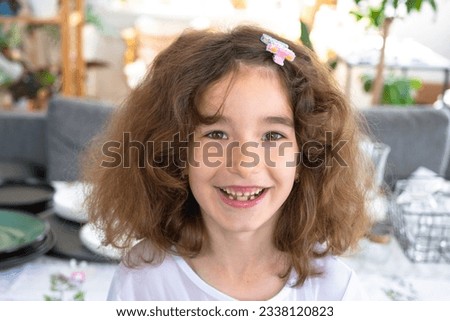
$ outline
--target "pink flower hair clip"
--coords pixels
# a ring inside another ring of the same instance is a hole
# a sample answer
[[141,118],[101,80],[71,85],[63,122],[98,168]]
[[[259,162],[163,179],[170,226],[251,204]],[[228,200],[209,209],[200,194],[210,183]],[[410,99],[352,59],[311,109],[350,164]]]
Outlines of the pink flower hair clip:
[[266,51],[273,53],[273,61],[282,67],[284,64],[284,60],[293,61],[296,56],[294,52],[290,50],[288,45],[285,43],[275,39],[267,34],[263,34],[260,39],[264,43],[266,44]]

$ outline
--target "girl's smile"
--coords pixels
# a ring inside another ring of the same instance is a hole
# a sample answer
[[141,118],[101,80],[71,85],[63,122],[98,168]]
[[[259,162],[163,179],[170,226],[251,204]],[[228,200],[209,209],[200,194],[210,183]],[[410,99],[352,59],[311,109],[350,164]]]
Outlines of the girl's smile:
[[241,186],[229,186],[227,187],[219,187],[218,189],[220,192],[220,199],[226,204],[232,207],[239,208],[247,208],[252,207],[260,203],[264,197],[268,189],[263,187]]

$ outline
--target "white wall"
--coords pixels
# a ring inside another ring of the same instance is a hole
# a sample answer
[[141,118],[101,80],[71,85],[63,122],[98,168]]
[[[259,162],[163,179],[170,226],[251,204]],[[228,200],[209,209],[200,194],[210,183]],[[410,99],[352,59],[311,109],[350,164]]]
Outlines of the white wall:
[[450,59],[450,0],[436,0],[438,7],[438,11],[434,12],[428,4],[424,4],[424,9],[419,13],[414,13],[403,20],[396,20],[392,28],[392,34],[400,38],[410,37],[419,42],[427,46],[436,52],[442,55],[448,59]]

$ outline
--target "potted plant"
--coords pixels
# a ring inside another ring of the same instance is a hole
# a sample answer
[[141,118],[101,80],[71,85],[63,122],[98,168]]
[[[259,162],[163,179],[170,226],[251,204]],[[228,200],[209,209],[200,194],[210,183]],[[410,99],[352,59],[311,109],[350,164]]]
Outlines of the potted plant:
[[420,12],[427,2],[435,12],[437,9],[436,0],[380,0],[376,1],[370,0],[353,0],[357,8],[351,12],[355,16],[357,20],[365,19],[370,27],[378,29],[382,37],[382,46],[380,51],[379,62],[376,69],[376,73],[371,87],[372,93],[372,105],[376,105],[380,104],[381,99],[384,86],[384,72],[386,43],[392,25],[396,18],[404,17],[414,12]]
[[[93,61],[97,58],[97,54],[98,48],[100,41],[100,35],[104,29],[103,24],[99,16],[95,11],[91,5],[87,5],[85,10],[84,19],[84,23],[82,33],[83,45],[83,56],[84,60],[88,62]],[[52,25],[29,25],[26,30],[30,33],[36,30],[44,30],[49,36],[56,44],[60,41],[60,28],[56,26]]]
[[23,67],[20,62],[16,61],[18,56],[17,49],[20,45],[21,41],[20,32],[19,28],[17,24],[12,24],[6,27],[0,23],[0,104],[2,109],[9,109],[12,107],[13,101],[9,87],[16,81],[22,77],[23,71]]
[[[16,24],[6,26],[0,25],[0,88],[2,105],[6,105],[5,100],[11,105],[24,98],[28,101],[28,109],[35,110],[45,109],[48,99],[52,93],[58,91],[58,73],[50,68],[41,68],[37,70],[31,68],[25,62],[21,48],[22,40],[20,27]],[[9,106],[3,106],[8,108]]]
[[[422,83],[420,79],[394,75],[395,74],[389,74],[384,80],[384,82],[380,99],[380,104],[385,105],[405,106],[409,106],[415,104],[415,98],[414,98],[416,91],[422,87]],[[374,79],[373,75],[366,75],[361,76],[362,79],[364,91],[368,93],[372,91]]]
[[97,58],[97,53],[98,47],[100,40],[100,34],[103,30],[103,24],[99,16],[95,12],[91,5],[87,5],[85,12],[85,23],[83,27],[83,55],[86,62],[93,61]]

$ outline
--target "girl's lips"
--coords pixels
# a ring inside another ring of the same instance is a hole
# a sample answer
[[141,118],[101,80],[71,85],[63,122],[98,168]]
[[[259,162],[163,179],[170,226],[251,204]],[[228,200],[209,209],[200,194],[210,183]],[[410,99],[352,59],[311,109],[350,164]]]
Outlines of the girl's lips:
[[[237,208],[249,208],[255,206],[261,202],[267,194],[268,188],[254,187],[242,187],[231,186],[224,188],[217,188],[217,191],[221,200],[226,204],[232,207]],[[251,193],[257,190],[263,190],[253,199],[244,200],[240,200],[233,198],[229,198],[231,197],[222,191],[225,189],[231,190],[235,193]]]

